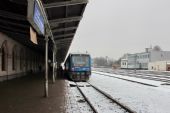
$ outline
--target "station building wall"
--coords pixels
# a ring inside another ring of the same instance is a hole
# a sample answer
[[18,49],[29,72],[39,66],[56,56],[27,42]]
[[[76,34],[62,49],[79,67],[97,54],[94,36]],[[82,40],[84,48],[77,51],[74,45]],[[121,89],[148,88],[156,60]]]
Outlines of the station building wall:
[[153,62],[150,62],[148,66],[149,71],[150,70],[157,71],[170,71],[170,61],[157,61]]
[[32,73],[40,71],[40,67],[43,71],[44,67],[43,63],[44,59],[43,56],[39,54],[25,46],[17,42],[6,35],[0,32],[0,81],[8,80],[14,78],[22,76],[32,72]]
[[151,51],[150,56],[150,62],[161,61],[170,60],[170,51]]
[[[170,59],[170,51],[160,51],[152,50],[148,52],[147,51],[145,52],[133,54],[127,54],[123,56],[125,57],[121,59],[121,63],[122,61],[121,66],[121,68],[125,68],[127,67],[127,69],[147,69],[151,70],[149,69],[154,70],[148,65],[151,61],[151,65],[150,63],[151,66],[152,62],[163,61],[169,61]],[[163,66],[164,69],[162,69],[162,66],[161,65],[153,68],[156,70],[166,70]],[[123,61],[124,63],[124,60],[125,58],[128,63],[129,64],[125,67],[125,65],[122,65]]]

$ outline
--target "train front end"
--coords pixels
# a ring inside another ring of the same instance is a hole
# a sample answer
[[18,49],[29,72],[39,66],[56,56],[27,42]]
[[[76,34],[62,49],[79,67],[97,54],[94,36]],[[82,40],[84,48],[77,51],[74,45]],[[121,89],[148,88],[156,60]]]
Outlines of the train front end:
[[71,66],[70,71],[70,75],[69,75],[72,80],[77,81],[85,81],[89,80],[89,78],[91,74],[91,60],[90,55],[86,54],[73,54],[70,56]]

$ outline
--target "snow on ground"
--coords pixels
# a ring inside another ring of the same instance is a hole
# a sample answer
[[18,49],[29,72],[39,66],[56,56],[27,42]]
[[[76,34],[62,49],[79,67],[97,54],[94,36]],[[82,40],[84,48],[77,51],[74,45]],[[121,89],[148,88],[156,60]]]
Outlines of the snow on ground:
[[81,110],[80,106],[79,106],[74,94],[69,86],[68,82],[66,80],[66,82],[68,85],[67,92],[69,93],[65,95],[65,107],[64,105],[65,109],[65,112],[63,113],[80,113],[81,111]]
[[[111,77],[104,76],[100,74],[92,73],[91,77],[89,81],[100,89],[106,92],[116,99],[122,103],[123,103],[138,113],[170,113],[170,89],[165,87],[165,88],[156,87],[148,86],[140,84],[127,81]],[[160,86],[161,83],[160,83],[156,81],[144,80],[145,82],[152,83],[152,84]],[[110,74],[113,76],[113,75],[115,76],[114,74]]]
[[127,113],[126,111],[116,104],[114,103],[109,99],[97,91],[92,87],[90,87],[86,85],[87,86],[81,87],[79,88],[82,89],[83,92],[91,103],[95,108],[98,112],[99,113]]
[[72,94],[73,94],[76,101],[78,105],[81,112],[82,113],[93,113],[93,112],[90,107],[87,103],[84,98],[80,93],[76,87],[71,87]]
[[160,86],[162,86],[160,85],[166,83],[164,82],[157,81],[144,79],[140,78],[137,78],[128,76],[113,74],[101,72],[94,71],[92,72],[106,75],[116,77],[125,79],[133,81],[135,81],[146,84],[150,85],[148,84],[159,87]]
[[77,88],[75,83],[70,81],[67,81],[68,87],[68,89],[69,95],[67,95],[67,99],[65,100],[67,100],[66,105],[67,106],[66,113],[93,113],[93,112],[87,102],[86,102],[84,98],[80,93]]

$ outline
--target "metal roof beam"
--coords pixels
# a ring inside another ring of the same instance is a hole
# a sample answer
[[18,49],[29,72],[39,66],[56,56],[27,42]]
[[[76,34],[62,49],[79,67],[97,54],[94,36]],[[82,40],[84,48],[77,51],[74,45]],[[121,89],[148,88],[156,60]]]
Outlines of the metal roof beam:
[[76,21],[80,21],[82,18],[82,16],[77,16],[75,17],[70,17],[57,19],[50,20],[49,22],[51,26],[58,26],[59,23],[64,23]]
[[87,4],[88,2],[88,0],[72,0],[70,1],[58,2],[46,4],[43,4],[45,8],[52,8],[65,6],[74,5],[83,4]]
[[54,36],[54,40],[57,40],[57,38],[61,38],[64,37],[62,38],[70,36],[74,36],[75,33],[68,33],[70,34],[66,34]]
[[0,25],[0,28],[3,29],[5,30],[3,31],[9,31],[20,34],[29,35],[29,32],[28,32],[24,30],[16,29],[6,26]]
[[62,43],[64,44],[59,44],[61,50],[62,49],[64,48],[62,47],[69,47],[70,45],[70,43]]
[[68,43],[63,43],[57,45],[64,47],[68,47],[70,44],[70,42],[66,42]]
[[67,49],[63,47],[68,47],[72,44],[69,42],[65,42],[67,43],[62,43],[58,44],[58,49]]
[[[28,34],[24,32],[19,32],[21,31],[15,30],[7,29],[1,26],[0,27],[0,32],[5,32],[7,34],[9,33],[12,34],[16,35],[14,34],[21,35],[25,36],[24,37],[28,36]],[[22,37],[23,36],[21,36],[21,37]]]
[[68,40],[72,40],[74,38],[72,37],[66,37],[64,38],[58,38],[54,40],[57,41],[61,41]]
[[16,0],[11,0],[9,1],[17,4],[26,5],[28,5],[26,4],[28,3],[23,0],[18,1]]
[[64,45],[70,45],[72,42],[72,40],[66,40],[68,41],[57,42],[56,44],[57,46]]
[[0,11],[0,17],[10,18],[11,19],[22,20],[26,21],[26,17],[23,15],[21,15],[9,12],[1,10]]
[[62,40],[64,41],[59,41],[55,43],[57,44],[61,44],[65,43],[69,43],[73,40]]
[[56,29],[52,30],[53,33],[58,32],[66,31],[73,30],[77,29],[77,27],[67,27],[69,28],[64,28]]
[[9,21],[2,19],[0,19],[0,22],[7,24],[16,26],[25,28],[29,28],[31,26],[21,24],[14,22]]
[[72,39],[73,39],[73,36],[69,37],[66,37],[62,38],[64,37],[53,39],[56,41],[62,40],[65,39],[69,39],[67,40]]
[[65,49],[69,49],[69,45],[65,45],[67,46],[63,46],[57,47],[58,50],[56,51],[59,51]]

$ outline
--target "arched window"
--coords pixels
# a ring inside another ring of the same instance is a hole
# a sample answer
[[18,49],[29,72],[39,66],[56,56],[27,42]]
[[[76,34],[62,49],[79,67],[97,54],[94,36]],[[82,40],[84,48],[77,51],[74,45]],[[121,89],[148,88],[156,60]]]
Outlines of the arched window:
[[17,51],[16,46],[14,46],[12,52],[12,70],[16,70],[17,68]]
[[2,71],[6,71],[7,69],[7,52],[8,54],[7,49],[7,41],[4,41],[1,47],[1,69]]
[[22,49],[20,49],[20,70],[23,70],[24,64],[24,50]]
[[27,53],[28,55],[28,50],[25,50],[25,57],[24,55],[25,59],[25,69],[27,72],[28,68],[28,57]]

